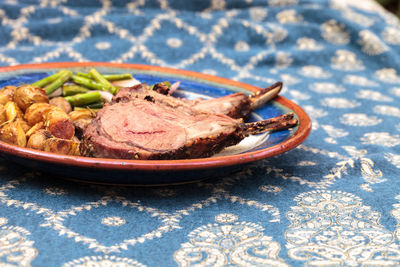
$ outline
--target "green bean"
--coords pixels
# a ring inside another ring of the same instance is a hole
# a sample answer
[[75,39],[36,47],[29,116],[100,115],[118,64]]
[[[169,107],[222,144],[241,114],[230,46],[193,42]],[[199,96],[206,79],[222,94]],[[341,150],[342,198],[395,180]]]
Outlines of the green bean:
[[100,102],[96,102],[91,104],[86,105],[87,108],[94,109],[98,109],[103,107],[104,103],[103,101],[98,101]]
[[57,79],[65,70],[62,70],[52,75],[46,77],[33,83],[32,82],[32,86],[41,87],[45,86]]
[[97,108],[90,108],[87,106],[85,107],[74,107],[73,111],[74,109],[74,111],[81,110],[88,110],[97,111],[101,109]]
[[88,88],[91,89],[98,90],[107,91],[106,87],[103,85],[93,81],[87,78],[76,75],[72,75],[72,77],[71,77],[74,82],[78,84]]
[[[131,79],[133,78],[131,74],[129,73],[124,73],[122,74],[105,74],[101,75],[107,80],[110,81],[123,80],[127,79]],[[90,74],[88,73],[77,72],[76,75],[87,78],[91,78]]]
[[86,88],[78,85],[72,84],[66,84],[68,85],[63,85],[63,96],[69,96],[82,93],[85,93],[89,91],[90,90]]
[[129,73],[125,73],[121,74],[107,74],[103,75],[105,79],[107,79],[109,81],[123,80],[127,79],[131,79],[133,78],[131,74]]
[[49,95],[60,87],[67,81],[71,78],[72,74],[72,72],[68,70],[66,70],[62,73],[61,73],[59,77],[47,86],[44,88],[47,94]]
[[87,92],[89,93],[77,94],[72,96],[68,96],[64,98],[73,106],[82,106],[98,102],[101,100],[101,94],[98,92]]
[[103,85],[108,89],[106,90],[114,94],[117,90],[114,86],[99,73],[96,69],[92,68],[89,73],[90,76],[97,82]]
[[90,79],[91,78],[89,74],[90,73],[77,72],[76,75],[79,76]]

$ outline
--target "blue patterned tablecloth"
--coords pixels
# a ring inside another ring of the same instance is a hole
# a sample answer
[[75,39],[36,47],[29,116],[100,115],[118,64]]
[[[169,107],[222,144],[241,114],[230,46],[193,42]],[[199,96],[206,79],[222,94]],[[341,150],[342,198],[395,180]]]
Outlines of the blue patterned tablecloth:
[[313,122],[313,132],[303,145],[282,155],[258,162],[231,175],[188,185],[144,188],[88,185],[64,181],[43,173],[33,172],[8,162],[0,162],[0,266],[315,266],[391,266],[400,264],[400,31],[399,20],[370,1],[316,0],[199,0],[195,1],[151,0],[121,1],[111,0],[5,0],[0,2],[0,64],[4,66],[31,63],[63,61],[91,61],[124,62],[165,66],[192,70],[225,77],[264,87],[280,79],[285,85],[282,95],[296,102],[308,112]]

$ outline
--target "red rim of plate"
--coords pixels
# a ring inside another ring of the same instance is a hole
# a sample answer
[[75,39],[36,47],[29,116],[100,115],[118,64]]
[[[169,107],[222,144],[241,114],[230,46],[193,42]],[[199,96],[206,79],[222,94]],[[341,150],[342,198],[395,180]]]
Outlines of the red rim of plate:
[[[0,152],[1,152],[28,159],[64,165],[72,165],[85,168],[94,168],[118,170],[159,171],[184,170],[191,170],[220,167],[226,167],[241,164],[248,163],[277,155],[292,149],[301,144],[308,136],[311,130],[311,121],[306,112],[293,102],[281,96],[279,96],[273,100],[292,110],[299,117],[299,125],[296,131],[286,140],[273,146],[255,151],[234,155],[209,158],[174,160],[134,160],[95,158],[76,156],[63,155],[35,150],[16,146],[0,141]],[[191,71],[147,65],[120,63],[92,62],[57,62],[53,63],[28,64],[12,66],[0,67],[0,73],[25,69],[73,68],[74,67],[97,67],[95,66],[132,69],[146,71],[154,71],[169,74],[181,75],[226,85],[242,88],[248,91],[255,92],[261,90],[261,88],[244,83],[231,80],[224,78]]]

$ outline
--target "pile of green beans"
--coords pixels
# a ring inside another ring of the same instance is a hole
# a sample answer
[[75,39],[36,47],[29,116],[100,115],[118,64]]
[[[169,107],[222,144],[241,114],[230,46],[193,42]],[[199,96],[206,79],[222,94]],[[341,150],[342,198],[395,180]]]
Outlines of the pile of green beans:
[[90,91],[92,90],[105,91],[114,95],[118,92],[118,88],[109,81],[132,79],[132,75],[130,73],[118,74],[109,74],[101,75],[94,67],[87,73],[80,72],[74,73],[69,70],[63,69],[54,74],[32,83],[32,85],[43,88],[46,92],[49,95],[61,87],[62,91],[62,96],[74,107],[80,107],[101,108],[104,103],[101,94],[98,92]]

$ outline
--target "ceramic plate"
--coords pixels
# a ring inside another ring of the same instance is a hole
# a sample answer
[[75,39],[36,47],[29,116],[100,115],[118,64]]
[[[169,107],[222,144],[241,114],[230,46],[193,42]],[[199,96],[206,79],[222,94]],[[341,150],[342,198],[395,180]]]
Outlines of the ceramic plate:
[[[125,160],[82,157],[61,155],[14,146],[0,141],[0,153],[5,158],[28,167],[54,174],[60,177],[99,183],[148,185],[180,183],[202,179],[242,168],[246,164],[280,154],[294,148],[303,142],[310,132],[311,124],[309,117],[298,105],[283,97],[279,96],[269,103],[253,112],[250,120],[268,119],[284,113],[293,112],[299,121],[299,125],[293,129],[277,132],[267,135],[254,137],[245,140],[234,149],[228,149],[213,157],[197,159],[177,160]],[[180,89],[178,93],[188,98],[203,97],[218,97],[238,92],[251,93],[262,89],[254,86],[222,78],[189,71],[143,65],[103,63],[95,62],[91,63],[51,63],[13,66],[0,68],[0,89],[6,85],[18,85],[35,81],[64,68],[74,71],[87,71],[93,66],[102,73],[131,73],[140,82],[151,84],[167,80],[171,82],[180,81]]]

